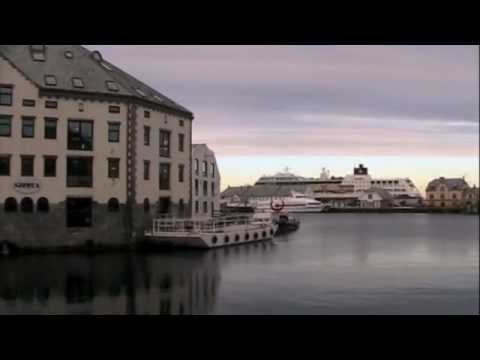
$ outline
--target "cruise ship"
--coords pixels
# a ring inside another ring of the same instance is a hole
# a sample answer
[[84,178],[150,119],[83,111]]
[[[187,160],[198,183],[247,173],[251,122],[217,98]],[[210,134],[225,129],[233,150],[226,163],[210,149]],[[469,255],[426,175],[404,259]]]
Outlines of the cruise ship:
[[345,188],[350,188],[353,193],[360,193],[373,188],[380,188],[386,190],[395,197],[422,198],[421,193],[410,178],[372,178],[368,173],[368,169],[361,164],[354,168],[353,174],[347,175],[344,177],[332,177],[324,168],[319,178],[312,178],[302,177],[289,172],[289,168],[274,175],[265,175],[259,178],[255,185],[312,185],[316,187],[320,186],[337,185],[338,189]]

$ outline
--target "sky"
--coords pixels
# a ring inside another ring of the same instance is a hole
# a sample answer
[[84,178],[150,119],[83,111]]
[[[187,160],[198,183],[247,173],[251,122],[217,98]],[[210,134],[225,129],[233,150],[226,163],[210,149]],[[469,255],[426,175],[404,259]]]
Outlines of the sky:
[[264,174],[273,174],[287,167],[296,175],[318,177],[325,166],[335,176],[351,175],[354,166],[363,162],[372,177],[410,177],[422,192],[430,180],[437,177],[464,177],[471,185],[479,183],[479,51],[474,46],[235,46],[87,45],[90,50],[99,50],[105,58],[187,108],[194,113],[193,142],[206,144],[215,151],[222,178],[222,187],[251,184]]

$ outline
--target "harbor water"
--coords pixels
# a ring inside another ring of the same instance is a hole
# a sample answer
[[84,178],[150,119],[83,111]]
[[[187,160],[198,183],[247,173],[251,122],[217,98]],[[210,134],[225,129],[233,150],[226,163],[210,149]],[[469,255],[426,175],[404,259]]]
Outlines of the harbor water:
[[473,216],[442,214],[304,214],[296,216],[302,221],[298,231],[277,237],[271,241],[204,251],[179,250],[150,254],[60,255],[30,255],[0,258],[0,314],[266,314],[283,315],[404,314],[479,314],[479,217]]

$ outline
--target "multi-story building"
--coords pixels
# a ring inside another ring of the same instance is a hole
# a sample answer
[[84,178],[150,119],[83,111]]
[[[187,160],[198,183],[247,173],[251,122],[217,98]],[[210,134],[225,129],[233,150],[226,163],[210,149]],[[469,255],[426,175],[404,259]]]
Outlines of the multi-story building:
[[0,240],[26,247],[67,247],[85,245],[118,245],[129,243],[133,235],[142,235],[144,227],[155,214],[189,213],[191,209],[190,171],[191,167],[192,112],[105,60],[98,51],[92,52],[83,47],[74,45],[0,45]]
[[213,216],[216,212],[220,210],[220,189],[221,179],[216,160],[215,153],[205,144],[192,144],[192,216],[195,218],[208,218]]
[[461,208],[465,207],[467,200],[473,200],[473,198],[468,199],[468,195],[471,195],[469,184],[462,178],[447,178],[442,177],[433,180],[427,185],[426,192],[426,199],[427,205],[431,207],[448,208]]

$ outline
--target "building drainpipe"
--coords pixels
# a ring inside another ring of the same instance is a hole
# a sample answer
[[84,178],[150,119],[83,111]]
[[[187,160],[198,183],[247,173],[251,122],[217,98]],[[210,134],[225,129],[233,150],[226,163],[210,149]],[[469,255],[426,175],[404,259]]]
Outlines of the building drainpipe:
[[193,141],[192,137],[193,131],[192,132],[193,124],[193,117],[190,121],[190,126],[189,147],[189,188],[190,186],[189,193],[189,218],[193,218],[193,182],[192,178],[193,172],[192,168],[193,166],[193,154],[192,156],[193,149],[192,145]]
[[137,131],[136,121],[137,117],[137,105],[130,103],[127,106],[127,136],[126,159],[126,207],[125,216],[126,238],[127,244],[131,245],[132,241],[136,235],[134,231],[134,222],[133,207],[136,201],[136,159],[137,151],[136,147]]

